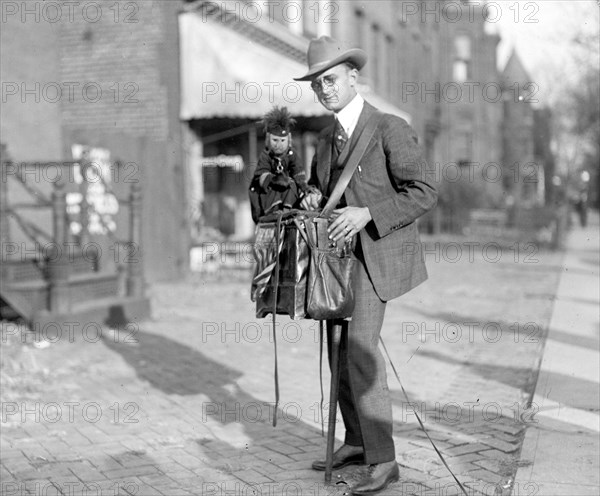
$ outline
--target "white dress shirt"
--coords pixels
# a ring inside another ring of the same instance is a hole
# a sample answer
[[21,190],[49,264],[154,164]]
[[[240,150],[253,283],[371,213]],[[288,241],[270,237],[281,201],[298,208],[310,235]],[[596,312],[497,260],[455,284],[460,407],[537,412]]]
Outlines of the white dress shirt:
[[356,96],[341,110],[334,115],[337,118],[344,129],[349,140],[355,128],[364,105],[364,99],[357,93]]

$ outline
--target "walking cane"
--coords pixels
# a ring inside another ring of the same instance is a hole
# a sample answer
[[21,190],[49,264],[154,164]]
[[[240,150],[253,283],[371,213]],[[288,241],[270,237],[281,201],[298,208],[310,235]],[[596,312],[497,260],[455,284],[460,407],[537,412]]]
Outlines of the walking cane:
[[340,371],[339,360],[340,345],[342,329],[342,325],[338,323],[334,323],[331,335],[332,339],[331,348],[332,352],[331,367],[331,382],[330,387],[329,410],[326,456],[325,483],[330,483],[332,476],[333,458],[335,439],[336,416],[338,396]]

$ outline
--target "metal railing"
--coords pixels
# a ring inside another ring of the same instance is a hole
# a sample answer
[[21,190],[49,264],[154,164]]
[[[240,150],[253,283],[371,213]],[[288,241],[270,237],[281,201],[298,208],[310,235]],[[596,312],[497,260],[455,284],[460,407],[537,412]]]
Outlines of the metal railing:
[[[2,247],[1,262],[7,261],[6,250],[11,242],[10,219],[14,221],[22,233],[37,246],[54,246],[59,251],[68,245],[82,247],[89,238],[88,221],[90,214],[95,214],[111,242],[123,247],[134,247],[137,257],[134,261],[118,257],[117,266],[119,285],[123,289],[126,296],[141,297],[144,289],[143,269],[140,257],[141,249],[141,214],[142,196],[140,184],[134,181],[131,185],[128,198],[117,198],[109,184],[101,177],[96,177],[95,181],[101,180],[106,192],[113,195],[117,199],[119,206],[128,207],[128,220],[127,239],[119,239],[94,206],[87,201],[86,194],[90,183],[86,179],[86,174],[82,174],[83,182],[80,186],[81,200],[78,205],[81,230],[78,236],[73,238],[69,231],[69,221],[67,207],[67,195],[63,181],[44,181],[51,189],[50,197],[41,189],[27,181],[27,177],[23,172],[24,167],[44,167],[48,165],[44,163],[19,163],[5,161],[1,163],[0,198],[0,226]],[[73,260],[66,256],[51,256],[45,251],[36,255],[36,262],[46,268],[43,272],[49,287],[49,311],[67,314],[71,307],[69,284],[69,278],[73,271],[72,264]],[[47,232],[28,218],[27,210],[48,209],[51,214],[51,233]],[[22,201],[10,202],[9,184],[12,180],[20,184],[30,201]],[[63,166],[72,167],[79,164],[84,171],[88,164],[80,162],[63,162]],[[4,281],[4,290],[10,281]],[[96,262],[94,269],[99,269]]]

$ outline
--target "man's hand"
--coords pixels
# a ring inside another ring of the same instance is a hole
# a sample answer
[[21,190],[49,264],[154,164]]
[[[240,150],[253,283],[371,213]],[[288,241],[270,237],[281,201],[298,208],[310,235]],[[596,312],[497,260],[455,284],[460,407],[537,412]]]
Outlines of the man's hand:
[[368,207],[347,207],[333,210],[334,221],[330,225],[328,229],[330,239],[334,240],[336,244],[340,241],[349,241],[353,236],[363,229],[372,218]]
[[306,194],[302,200],[300,204],[301,208],[305,210],[317,210],[319,207],[322,198],[322,194],[318,191],[314,191]]

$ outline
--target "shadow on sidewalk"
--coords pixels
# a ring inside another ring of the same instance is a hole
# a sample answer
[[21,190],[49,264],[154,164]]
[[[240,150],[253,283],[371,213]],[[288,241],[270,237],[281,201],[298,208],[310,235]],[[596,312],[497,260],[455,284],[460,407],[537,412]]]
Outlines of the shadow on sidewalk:
[[[531,331],[526,331],[529,323],[521,324],[519,328],[525,330],[522,336],[514,336],[515,322],[496,321],[502,332],[500,341],[487,343],[495,346],[493,354],[488,358],[485,354],[479,362],[464,361],[451,356],[434,351],[422,350],[419,355],[443,361],[450,364],[466,366],[472,372],[488,380],[498,382],[519,389],[528,396],[532,397],[537,381],[537,369],[539,365],[537,359],[541,357],[546,339],[550,339],[587,349],[592,345],[596,350],[600,339],[573,335],[566,332],[553,329],[549,332],[547,326],[540,327],[534,326]],[[534,346],[529,354],[522,358],[529,360],[532,364],[521,367],[505,366],[495,362],[502,363],[503,354],[518,352],[515,347],[524,344]],[[588,391],[591,400],[596,402],[600,401],[600,392],[594,382],[583,379],[577,379],[554,372],[551,374],[558,380],[569,380],[574,389]],[[433,313],[427,312],[422,309],[414,309],[430,319],[456,323],[478,322],[478,317],[443,312]]]
[[[163,455],[173,456],[175,460],[185,459],[186,452],[197,458],[185,461],[186,467],[202,478],[201,485],[195,486],[202,494],[221,490],[246,492],[243,482],[250,484],[265,478],[257,472],[263,472],[278,482],[290,482],[290,474],[279,465],[291,463],[290,472],[306,469],[305,479],[312,477],[312,484],[322,481],[322,474],[310,470],[310,462],[315,455],[322,452],[321,431],[280,409],[274,413],[273,405],[244,391],[236,384],[243,374],[192,348],[165,337],[141,330],[135,334],[136,344],[126,343],[121,340],[102,339],[107,348],[118,354],[132,367],[139,378],[158,390],[150,394],[181,395],[169,402],[169,409],[155,412],[166,420],[163,437],[183,436],[184,445],[170,447],[168,443],[160,449]],[[295,460],[292,455],[307,452],[316,454]],[[277,428],[272,427],[272,414],[279,415]],[[173,432],[169,426],[169,418],[173,418]],[[175,476],[174,488],[181,482]],[[164,484],[165,480],[157,475],[157,480]]]
[[222,403],[233,403],[241,401],[255,399],[240,391],[233,395],[230,386],[243,375],[238,371],[224,365],[189,347],[159,335],[143,331],[139,331],[134,334],[137,342],[134,346],[122,340],[102,339],[108,348],[122,356],[125,361],[134,369],[139,378],[150,383],[153,387],[167,394],[186,395],[192,395],[203,394],[209,396],[212,401]]
[[[246,477],[260,478],[258,473],[248,472],[256,470],[278,483],[301,483],[311,490],[318,486],[320,494],[343,494],[344,483],[337,488],[323,486],[323,473],[311,469],[312,460],[324,458],[326,441],[319,428],[312,425],[301,414],[295,417],[283,403],[277,412],[279,425],[272,427],[273,405],[247,393],[236,384],[243,374],[192,348],[165,337],[139,330],[136,345],[104,339],[105,345],[124,359],[135,371],[138,377],[166,395],[181,395],[186,398],[171,403],[170,411],[162,413],[189,420],[188,449],[205,464],[194,472],[204,477],[207,492],[216,483]],[[343,476],[347,482],[355,480],[365,471],[365,467],[358,467]],[[338,437],[342,430],[341,419],[338,415]],[[308,414],[313,419],[316,413],[311,410]],[[257,481],[246,479],[250,484]],[[235,486],[224,486],[229,490]],[[204,410],[208,405],[211,411]]]

